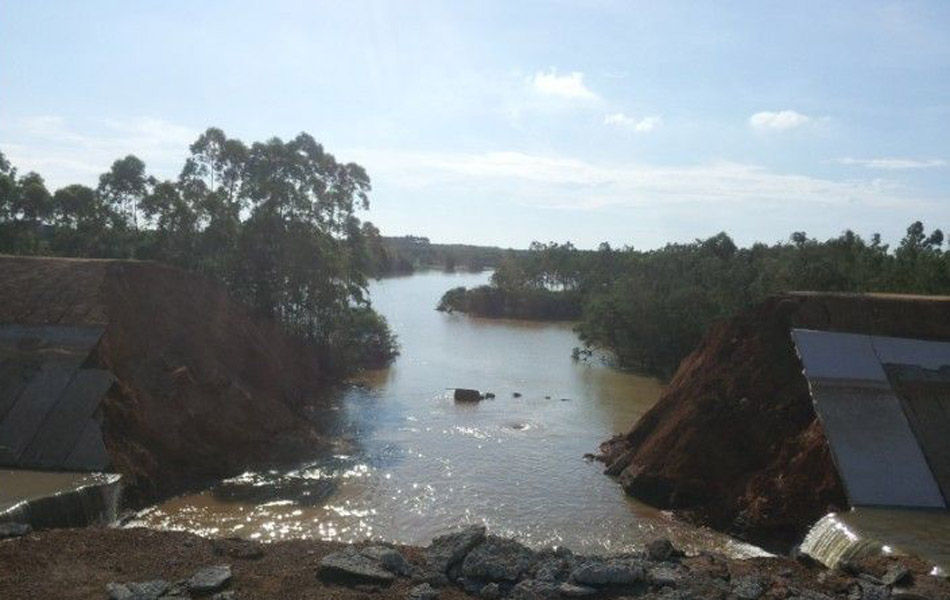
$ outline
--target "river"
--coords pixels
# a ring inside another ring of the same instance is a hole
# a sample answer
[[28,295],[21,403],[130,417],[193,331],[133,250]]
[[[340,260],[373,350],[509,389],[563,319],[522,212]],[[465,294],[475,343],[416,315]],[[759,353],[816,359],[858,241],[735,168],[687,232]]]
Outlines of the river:
[[[417,545],[466,523],[483,522],[495,533],[513,536],[532,546],[564,545],[586,553],[637,549],[650,540],[664,535],[690,552],[709,548],[739,557],[757,554],[759,550],[707,529],[693,527],[627,497],[616,482],[602,474],[602,466],[582,458],[613,434],[627,430],[657,399],[663,387],[657,380],[571,359],[571,350],[580,343],[569,324],[480,319],[435,311],[440,296],[451,287],[485,284],[488,274],[426,272],[371,283],[373,305],[385,316],[398,336],[402,354],[388,370],[366,374],[361,383],[338,395],[332,407],[339,433],[351,440],[351,450],[287,471],[245,474],[200,493],[176,498],[141,512],[133,525],[190,530],[204,535],[239,536],[262,541],[299,538],[351,541],[371,538]],[[476,404],[455,404],[449,387],[468,387],[494,393],[496,398]]]

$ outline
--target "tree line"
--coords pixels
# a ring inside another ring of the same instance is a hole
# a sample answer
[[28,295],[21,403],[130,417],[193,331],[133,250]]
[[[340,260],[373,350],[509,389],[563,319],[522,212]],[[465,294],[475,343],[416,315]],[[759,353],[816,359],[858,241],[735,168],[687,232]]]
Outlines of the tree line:
[[395,237],[380,236],[377,230],[376,235],[368,238],[370,245],[371,262],[373,266],[373,275],[378,277],[410,274],[420,270],[435,269],[450,272],[460,271],[477,272],[497,267],[505,253],[502,248],[459,244],[434,244],[426,237],[410,235]]
[[276,137],[248,145],[216,128],[209,128],[193,143],[177,180],[161,180],[147,173],[145,163],[133,154],[116,160],[94,188],[75,183],[50,192],[41,176],[33,171],[22,175],[0,152],[0,253],[156,260],[205,274],[225,285],[232,295],[263,317],[277,319],[290,333],[305,337],[320,349],[326,371],[340,375],[357,368],[387,365],[397,353],[397,344],[384,318],[372,309],[366,291],[368,275],[373,269],[370,247],[379,230],[357,216],[369,206],[370,179],[361,165],[339,162],[306,132],[286,142]]
[[700,340],[707,328],[715,321],[730,316],[774,294],[794,290],[950,294],[950,251],[943,250],[944,236],[939,228],[928,233],[920,221],[912,223],[896,248],[883,243],[878,233],[866,240],[850,230],[833,239],[820,241],[795,231],[787,241],[770,245],[759,243],[740,249],[726,233],[684,244],[670,244],[656,250],[615,249],[605,242],[595,251],[580,251],[569,243],[532,244],[528,252],[507,255],[493,274],[490,287],[449,290],[440,303],[441,310],[458,310],[484,316],[513,316],[523,318],[577,318],[577,330],[588,351],[594,348],[608,350],[619,366],[669,376]]

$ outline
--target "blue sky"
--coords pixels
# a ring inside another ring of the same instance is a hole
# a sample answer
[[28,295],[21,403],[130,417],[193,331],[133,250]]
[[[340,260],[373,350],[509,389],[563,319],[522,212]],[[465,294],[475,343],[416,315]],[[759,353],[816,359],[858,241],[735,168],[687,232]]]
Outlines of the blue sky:
[[418,234],[439,241],[524,247],[532,240],[572,241],[585,248],[603,241],[645,249],[727,231],[740,243],[781,241],[797,229],[823,239],[849,228],[897,242],[907,224],[920,218],[929,227],[950,227],[950,2],[631,2],[596,1],[520,2],[103,1],[1,0],[0,5],[0,149],[23,171],[38,170],[53,188],[77,181],[92,185],[114,159],[134,152],[160,177],[176,177],[190,144],[205,127],[214,125],[247,142],[308,131],[340,159],[365,165],[374,183],[370,212],[364,215],[389,235]]

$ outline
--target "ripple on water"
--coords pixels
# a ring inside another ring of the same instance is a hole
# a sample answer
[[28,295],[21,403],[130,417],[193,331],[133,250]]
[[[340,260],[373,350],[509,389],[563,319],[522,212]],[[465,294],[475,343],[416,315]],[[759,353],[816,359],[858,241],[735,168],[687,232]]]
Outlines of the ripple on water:
[[[616,433],[627,430],[654,403],[662,388],[655,380],[570,360],[571,349],[580,344],[570,325],[477,320],[432,310],[445,290],[462,285],[470,287],[487,281],[488,275],[435,273],[371,283],[372,302],[395,327],[403,352],[391,369],[366,375],[364,387],[345,390],[335,402],[335,410],[313,414],[327,430],[351,440],[353,451],[281,471],[248,472],[201,493],[173,499],[140,514],[135,524],[193,531],[202,535],[239,536],[266,541],[296,538],[353,541],[371,538],[422,545],[434,537],[468,523],[486,523],[492,531],[516,537],[534,546],[565,545],[579,552],[617,552],[636,549],[657,536],[665,536],[689,551],[711,549],[742,557],[755,551],[715,532],[691,527],[625,497],[617,484],[601,474],[601,466],[583,462],[582,456]],[[496,401],[459,405],[452,401],[448,386],[478,387],[495,392]]]

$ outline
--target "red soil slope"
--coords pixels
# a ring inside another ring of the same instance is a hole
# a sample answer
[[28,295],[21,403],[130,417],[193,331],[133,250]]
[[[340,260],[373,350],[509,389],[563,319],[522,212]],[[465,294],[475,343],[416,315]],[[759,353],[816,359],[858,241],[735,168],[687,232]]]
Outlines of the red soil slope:
[[0,256],[0,323],[84,325],[105,325],[105,332],[90,360],[94,366],[111,370],[118,380],[100,406],[105,441],[114,469],[125,476],[130,501],[139,502],[180,491],[198,483],[241,472],[247,468],[295,458],[318,451],[324,442],[296,409],[319,394],[322,385],[316,358],[306,347],[281,333],[273,323],[254,319],[219,287],[199,276],[177,269],[147,262],[83,260]]
[[662,399],[627,433],[602,444],[603,459],[628,493],[662,508],[676,509],[684,516],[775,550],[786,550],[800,540],[811,524],[831,508],[844,508],[848,505],[789,334],[791,327],[929,339],[950,339],[950,299],[887,295],[862,295],[801,293],[772,298],[750,310],[712,328],[696,350],[683,360]]

